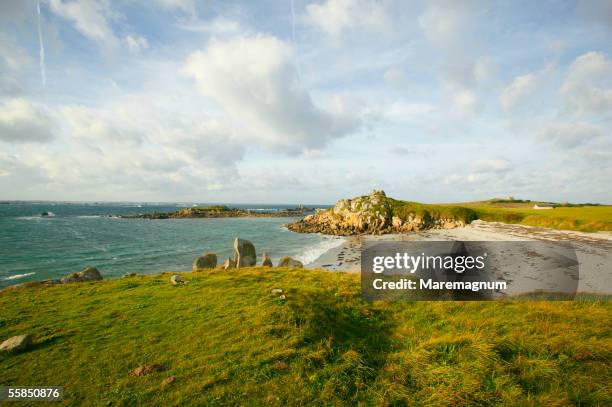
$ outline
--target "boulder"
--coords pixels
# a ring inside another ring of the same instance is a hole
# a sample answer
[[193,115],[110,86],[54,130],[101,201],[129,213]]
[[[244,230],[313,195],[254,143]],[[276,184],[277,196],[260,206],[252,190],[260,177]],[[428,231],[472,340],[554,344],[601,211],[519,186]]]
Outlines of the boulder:
[[277,288],[276,289],[272,289],[271,292],[271,293],[276,295],[277,294],[279,295],[283,293],[283,289]]
[[209,252],[201,256],[199,256],[194,262],[192,267],[192,271],[195,272],[201,271],[205,269],[214,269],[217,265],[217,257],[215,253]]
[[185,282],[181,275],[177,275],[176,274],[171,276],[170,280],[173,285],[177,285],[182,284]]
[[299,261],[292,258],[288,256],[285,256],[279,260],[278,267],[288,267],[303,268],[303,264]]
[[147,375],[152,373],[161,371],[165,369],[165,367],[161,365],[157,364],[151,364],[149,365],[144,365],[139,367],[135,369],[130,372],[130,376],[134,376],[138,377]]
[[82,282],[102,280],[103,278],[99,271],[94,267],[87,267],[80,272],[73,273],[68,276],[61,279],[61,283],[65,283]]
[[273,267],[273,264],[270,258],[266,252],[263,252],[262,257],[262,266],[269,267]]
[[169,376],[161,382],[161,386],[162,388],[167,386],[174,382],[176,380],[176,376]]
[[26,349],[32,345],[33,340],[33,336],[29,334],[23,334],[25,335],[20,335],[12,337],[4,341],[0,346],[0,351],[7,352],[19,351]]
[[233,259],[227,258],[222,266],[223,270],[234,269],[236,268],[236,263]]
[[248,267],[256,265],[256,253],[254,245],[250,241],[243,239],[236,238],[234,242],[234,259],[237,268],[244,267]]

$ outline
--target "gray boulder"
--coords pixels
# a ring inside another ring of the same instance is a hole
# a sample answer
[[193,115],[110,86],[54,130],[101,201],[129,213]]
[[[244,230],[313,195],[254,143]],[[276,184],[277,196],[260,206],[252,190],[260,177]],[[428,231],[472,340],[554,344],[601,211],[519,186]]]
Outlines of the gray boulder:
[[250,241],[243,239],[236,238],[234,242],[234,259],[237,268],[244,267],[250,267],[256,265],[256,253],[254,245]]
[[184,279],[179,275],[175,275],[177,274],[171,276],[170,280],[173,285],[179,285],[184,283]]
[[33,336],[29,334],[21,335],[12,337],[4,341],[0,346],[0,351],[7,352],[18,351],[26,349],[32,345],[33,340]]
[[288,256],[286,256],[280,259],[277,267],[288,267],[303,268],[303,264],[299,261],[292,258]]
[[263,252],[262,257],[262,266],[269,267],[273,267],[273,264],[270,258],[267,253],[268,252]]
[[234,269],[236,268],[236,263],[233,259],[227,258],[222,266],[223,270]]
[[80,272],[73,273],[68,276],[61,279],[61,283],[65,283],[82,282],[102,280],[103,278],[99,271],[94,267],[87,267]]
[[215,253],[209,252],[199,257],[193,262],[192,271],[196,272],[201,271],[205,269],[214,269],[217,265],[217,257]]

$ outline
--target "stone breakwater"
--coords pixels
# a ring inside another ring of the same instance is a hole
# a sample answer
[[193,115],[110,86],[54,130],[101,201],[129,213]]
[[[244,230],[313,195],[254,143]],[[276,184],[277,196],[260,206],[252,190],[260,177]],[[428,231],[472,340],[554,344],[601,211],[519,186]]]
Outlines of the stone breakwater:
[[302,233],[320,233],[332,235],[346,236],[364,234],[377,234],[400,233],[419,231],[427,229],[448,229],[465,226],[466,221],[449,215],[443,215],[425,210],[417,210],[411,211],[408,205],[387,197],[384,191],[374,191],[370,195],[349,199],[342,199],[332,208],[324,210],[319,210],[299,221],[287,225],[289,230]]

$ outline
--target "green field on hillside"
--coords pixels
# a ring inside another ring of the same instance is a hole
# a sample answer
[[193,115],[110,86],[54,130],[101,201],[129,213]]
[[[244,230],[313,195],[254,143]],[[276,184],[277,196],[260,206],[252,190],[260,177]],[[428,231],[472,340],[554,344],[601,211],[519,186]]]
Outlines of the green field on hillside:
[[558,229],[573,230],[588,232],[605,231],[612,231],[612,206],[607,205],[595,206],[555,207],[551,209],[533,209],[535,202],[518,204],[499,202],[483,201],[457,204],[474,210],[477,214],[478,218],[487,221],[495,221]]
[[[367,303],[360,300],[358,275],[313,270],[252,268],[240,270],[182,274],[188,282],[185,286],[171,286],[168,274],[96,282],[11,289],[0,293],[0,340],[26,332],[36,335],[33,349],[14,354],[0,354],[0,385],[27,386],[64,385],[65,404],[78,405],[360,405],[569,405],[592,406],[612,405],[612,303],[607,299],[591,297],[569,302],[427,302]],[[129,371],[146,364],[160,364],[164,370],[140,377],[129,376]],[[280,287],[286,296],[285,300],[270,291]],[[175,381],[164,386],[161,382],[174,375]]]

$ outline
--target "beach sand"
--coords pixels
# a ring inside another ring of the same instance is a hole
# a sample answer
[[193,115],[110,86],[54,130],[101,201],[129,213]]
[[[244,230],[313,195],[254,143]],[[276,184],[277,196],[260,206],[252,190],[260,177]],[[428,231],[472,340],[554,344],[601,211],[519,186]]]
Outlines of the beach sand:
[[[589,233],[567,231],[482,221],[478,220],[465,227],[450,229],[439,229],[401,234],[350,236],[346,238],[344,243],[327,251],[307,267],[318,267],[336,271],[360,272],[361,250],[363,244],[367,242],[394,241],[526,241],[569,242],[575,248],[579,265],[580,277],[578,291],[585,293],[612,294],[612,234],[607,232]],[[522,287],[529,287],[529,281],[534,279],[543,280],[547,278],[554,282],[554,276],[546,275],[543,271],[539,277],[518,272],[512,275],[514,292],[507,294],[515,294],[521,291]],[[531,255],[526,250],[521,253],[508,253],[508,256],[521,256],[526,257]]]

